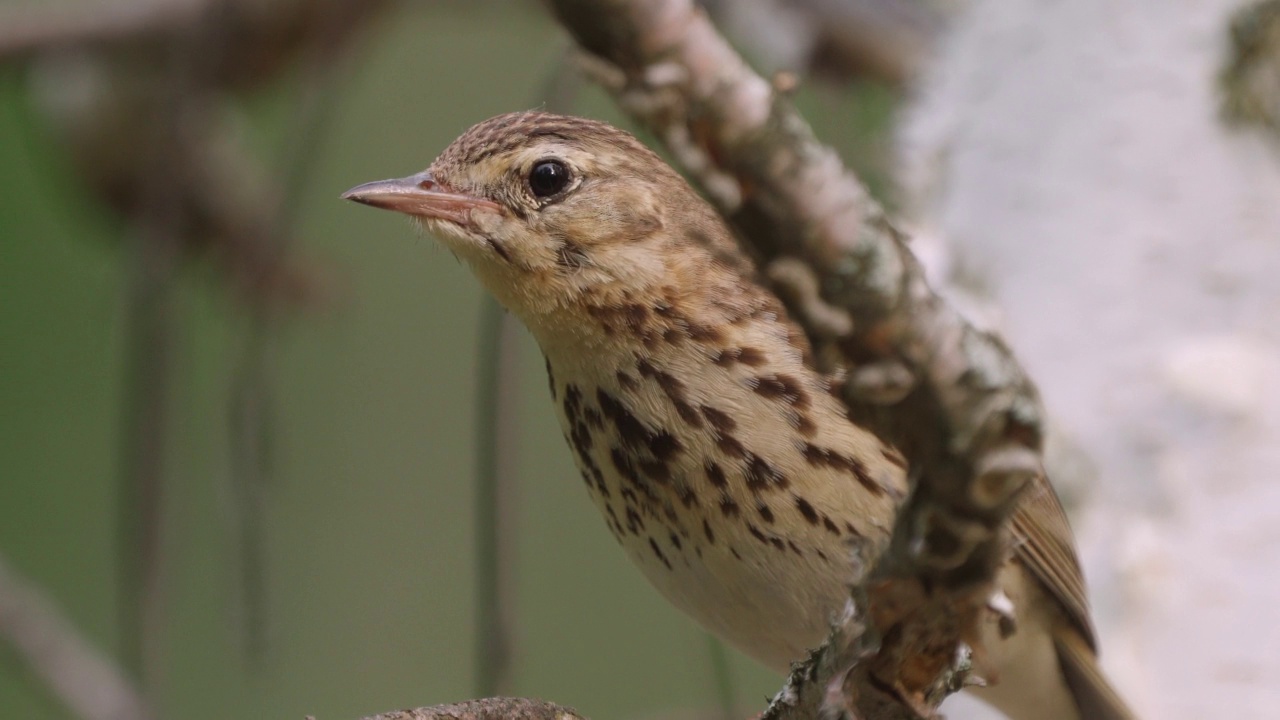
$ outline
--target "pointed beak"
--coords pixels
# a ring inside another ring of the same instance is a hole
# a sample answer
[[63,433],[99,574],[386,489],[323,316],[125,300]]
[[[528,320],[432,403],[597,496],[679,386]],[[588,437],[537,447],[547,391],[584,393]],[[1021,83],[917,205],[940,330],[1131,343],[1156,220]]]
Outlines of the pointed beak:
[[342,198],[378,208],[392,210],[429,219],[445,220],[461,225],[470,225],[472,210],[501,212],[501,205],[485,199],[451,191],[441,185],[427,171],[409,177],[371,182],[359,185],[343,193]]

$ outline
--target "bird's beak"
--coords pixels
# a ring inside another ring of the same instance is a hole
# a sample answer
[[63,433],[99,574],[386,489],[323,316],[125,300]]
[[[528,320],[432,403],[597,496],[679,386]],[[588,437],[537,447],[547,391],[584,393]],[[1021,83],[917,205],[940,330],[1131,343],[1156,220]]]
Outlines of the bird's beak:
[[378,208],[392,210],[425,218],[449,221],[461,225],[471,225],[471,212],[478,209],[499,212],[502,206],[489,200],[451,191],[439,184],[429,172],[423,172],[409,177],[376,181],[359,185],[343,193],[342,198]]

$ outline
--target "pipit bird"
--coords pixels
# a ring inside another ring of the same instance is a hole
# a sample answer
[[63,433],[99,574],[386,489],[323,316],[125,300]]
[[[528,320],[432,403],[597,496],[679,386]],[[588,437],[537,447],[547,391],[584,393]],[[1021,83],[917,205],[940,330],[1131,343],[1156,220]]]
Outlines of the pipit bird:
[[[484,286],[527,326],[545,354],[552,401],[590,494],[622,548],[669,601],[734,646],[781,673],[823,641],[833,614],[843,608],[854,572],[850,549],[869,561],[885,546],[906,483],[903,457],[849,419],[828,378],[811,367],[807,339],[765,287],[717,213],[680,176],[633,136],[598,121],[533,112],[496,116],[469,129],[420,174],[353,187],[344,198],[408,214],[472,268]],[[1000,680],[979,694],[1011,717],[1023,719],[1122,718],[1131,717],[1098,669],[1083,582],[1065,517],[1051,489],[1045,483],[1031,491],[1016,516],[1017,558],[1001,571],[1000,586],[1017,610],[1017,631],[1004,638],[994,617],[984,639]]]

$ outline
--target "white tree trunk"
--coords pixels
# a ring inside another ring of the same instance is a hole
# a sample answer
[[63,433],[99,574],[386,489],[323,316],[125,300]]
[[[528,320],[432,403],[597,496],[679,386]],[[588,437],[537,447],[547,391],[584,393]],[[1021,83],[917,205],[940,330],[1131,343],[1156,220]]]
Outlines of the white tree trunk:
[[1002,330],[1039,385],[1056,428],[1056,445],[1079,450],[1059,453],[1050,471],[1072,511],[1100,631],[1104,665],[1139,713],[1148,718],[1275,717],[1280,710],[1280,153],[1259,133],[1227,130],[1218,118],[1215,77],[1226,53],[1228,20],[1239,0],[974,0],[946,41],[903,127],[903,185],[924,255],[944,285]]

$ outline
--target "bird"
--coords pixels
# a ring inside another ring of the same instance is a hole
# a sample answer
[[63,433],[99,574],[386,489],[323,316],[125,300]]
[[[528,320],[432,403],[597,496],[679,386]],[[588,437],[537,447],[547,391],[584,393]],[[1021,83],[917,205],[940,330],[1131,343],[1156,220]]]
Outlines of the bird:
[[[808,341],[713,207],[676,171],[634,136],[602,121],[524,110],[487,119],[464,131],[422,173],[358,185],[341,196],[362,204],[406,214],[469,267],[485,288],[526,326],[544,354],[552,405],[588,492],[624,552],[668,601],[735,648],[783,674],[823,641],[859,570],[888,544],[896,509],[908,491],[908,462],[900,452],[848,418],[836,378],[815,368]],[[993,614],[981,635],[995,673],[977,695],[1014,720],[1107,720],[1134,717],[1098,667],[1084,583],[1064,510],[1043,477],[1021,501],[1011,523],[1016,540],[1014,559],[1000,568],[998,586],[1015,608],[1015,632]]]

